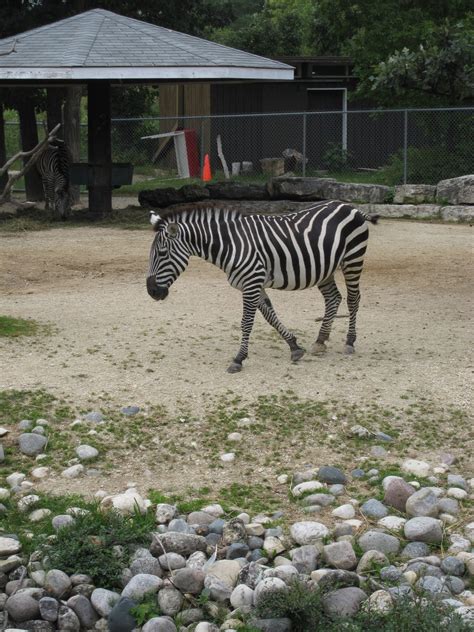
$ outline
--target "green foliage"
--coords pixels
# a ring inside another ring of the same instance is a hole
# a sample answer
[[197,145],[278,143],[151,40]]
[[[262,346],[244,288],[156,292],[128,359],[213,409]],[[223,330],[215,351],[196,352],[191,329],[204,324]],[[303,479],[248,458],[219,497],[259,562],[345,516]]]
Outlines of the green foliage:
[[32,336],[38,333],[38,325],[35,321],[16,318],[0,315],[0,337],[9,337]]
[[352,156],[351,152],[343,148],[339,143],[329,143],[328,148],[323,156],[323,163],[326,168],[333,171],[344,171],[349,169],[349,161]]
[[[87,514],[78,516],[73,524],[60,529],[54,542],[46,548],[51,568],[57,568],[69,574],[78,573],[85,573],[91,576],[95,585],[107,588],[119,588],[121,584],[121,572],[128,564],[132,544],[147,543],[154,528],[154,518],[151,512],[143,516],[137,511],[133,516],[123,516],[115,511],[101,512],[98,506],[94,506]],[[120,552],[113,548],[117,546],[121,547]]]
[[286,617],[292,620],[293,629],[297,632],[303,632],[312,629],[319,629],[319,626],[323,625],[325,618],[321,601],[321,593],[312,585],[296,581],[292,583],[287,591],[280,591],[270,592],[264,595],[259,601],[256,611],[257,616],[263,618],[273,618]]
[[[469,166],[472,162],[472,155],[459,151],[447,152],[445,148],[439,146],[431,148],[420,148],[410,147],[407,151],[407,182],[414,184],[418,183],[427,184],[436,184],[441,180],[456,177],[463,173],[470,173]],[[390,157],[387,165],[382,169],[385,180],[394,183],[403,183],[404,163],[403,151],[400,151]]]
[[137,627],[141,627],[152,618],[160,616],[161,614],[157,601],[156,594],[146,594],[141,601],[137,605],[130,609],[130,613],[135,619]]

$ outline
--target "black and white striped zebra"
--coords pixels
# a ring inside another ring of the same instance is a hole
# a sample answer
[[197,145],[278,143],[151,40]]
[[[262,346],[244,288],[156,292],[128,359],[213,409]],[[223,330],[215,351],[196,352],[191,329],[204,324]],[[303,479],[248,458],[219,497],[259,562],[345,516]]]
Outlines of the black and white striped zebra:
[[40,156],[36,164],[37,169],[41,175],[45,199],[45,209],[54,211],[55,216],[60,219],[65,220],[69,214],[70,210],[70,179],[69,175],[70,167],[70,157],[69,152],[64,142],[57,138],[54,143],[50,143],[43,153]]
[[147,281],[148,294],[156,300],[165,299],[172,284],[188,265],[190,255],[198,256],[215,264],[227,274],[230,285],[243,293],[243,309],[241,346],[228,371],[235,372],[241,370],[243,360],[247,358],[249,338],[257,309],[289,345],[293,362],[299,360],[305,352],[298,344],[295,336],[280,322],[265,289],[296,290],[317,286],[322,293],[325,303],[325,313],[317,339],[311,349],[312,353],[324,352],[334,318],[342,298],[334,279],[335,270],[341,266],[347,289],[347,300],[349,312],[349,326],[345,349],[347,353],[353,353],[356,336],[356,319],[360,298],[359,282],[368,240],[368,221],[376,224],[377,216],[368,216],[350,204],[325,200],[305,210],[277,215],[246,214],[235,210],[216,208],[195,209],[173,212],[163,217],[151,213],[151,221],[157,234],[151,248]]

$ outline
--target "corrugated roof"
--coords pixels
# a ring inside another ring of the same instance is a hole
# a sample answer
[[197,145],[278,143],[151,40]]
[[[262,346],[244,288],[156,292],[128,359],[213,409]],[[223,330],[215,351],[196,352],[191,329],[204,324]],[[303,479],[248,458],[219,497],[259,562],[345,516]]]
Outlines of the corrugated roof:
[[293,79],[293,68],[286,64],[138,20],[126,17],[101,9],[94,9],[69,18],[0,40],[0,79],[154,79],[242,78],[277,79]]

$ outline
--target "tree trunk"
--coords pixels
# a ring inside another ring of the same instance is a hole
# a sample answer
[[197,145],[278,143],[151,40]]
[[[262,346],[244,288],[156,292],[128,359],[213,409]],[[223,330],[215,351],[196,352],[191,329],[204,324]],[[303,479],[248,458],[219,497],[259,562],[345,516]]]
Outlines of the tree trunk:
[[[71,158],[73,162],[80,162],[80,108],[82,93],[82,87],[74,85],[67,88],[66,98],[63,111],[64,129],[64,140],[66,145],[70,152]],[[77,204],[80,200],[80,187],[76,185],[70,187],[71,204]]]
[[[62,123],[62,105],[64,97],[64,92],[63,88],[49,87],[47,89],[47,129],[50,130],[54,128],[58,123]],[[62,129],[58,136],[59,138],[63,138],[63,132]]]
[[[20,98],[17,105],[20,121],[20,132],[23,151],[27,151],[35,147],[39,142],[33,98]],[[25,174],[26,199],[30,201],[39,201],[44,199],[41,177],[36,169],[32,169]]]
[[[7,160],[6,150],[5,133],[5,129],[3,113],[4,108],[3,103],[0,102],[0,166],[4,165]],[[4,173],[6,174],[0,175],[0,192],[4,189],[7,183],[8,179],[8,173]]]

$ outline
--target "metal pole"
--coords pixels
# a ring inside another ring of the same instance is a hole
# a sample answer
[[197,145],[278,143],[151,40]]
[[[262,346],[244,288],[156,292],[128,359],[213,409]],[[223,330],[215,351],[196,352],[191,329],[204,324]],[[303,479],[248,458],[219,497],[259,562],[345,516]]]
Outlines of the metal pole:
[[302,150],[303,157],[302,170],[302,176],[305,177],[306,175],[306,136],[307,120],[307,116],[306,112],[304,113],[303,114],[303,129]]
[[404,149],[403,172],[403,184],[407,184],[407,160],[408,138],[408,111],[406,108],[404,111]]

